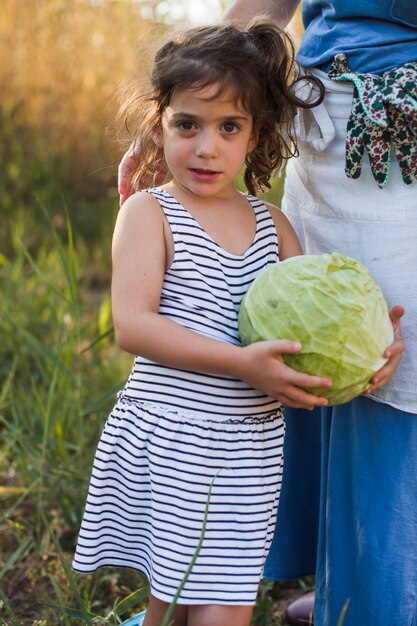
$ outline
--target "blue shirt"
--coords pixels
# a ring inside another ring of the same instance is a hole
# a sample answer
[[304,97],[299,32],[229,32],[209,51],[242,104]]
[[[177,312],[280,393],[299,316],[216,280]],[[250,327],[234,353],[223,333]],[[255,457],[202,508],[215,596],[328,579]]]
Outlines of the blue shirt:
[[351,70],[378,74],[408,62],[417,60],[417,0],[304,0],[303,5],[303,21],[305,30],[297,57],[298,62],[305,67],[317,67],[327,71],[336,53],[346,53]]

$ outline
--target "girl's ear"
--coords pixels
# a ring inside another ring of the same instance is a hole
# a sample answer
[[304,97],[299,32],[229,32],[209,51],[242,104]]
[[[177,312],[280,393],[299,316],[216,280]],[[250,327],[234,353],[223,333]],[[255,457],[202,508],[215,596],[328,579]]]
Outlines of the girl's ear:
[[248,143],[248,148],[247,146],[248,153],[252,152],[255,148],[258,142],[259,138],[259,132],[258,127],[254,126],[250,137]]

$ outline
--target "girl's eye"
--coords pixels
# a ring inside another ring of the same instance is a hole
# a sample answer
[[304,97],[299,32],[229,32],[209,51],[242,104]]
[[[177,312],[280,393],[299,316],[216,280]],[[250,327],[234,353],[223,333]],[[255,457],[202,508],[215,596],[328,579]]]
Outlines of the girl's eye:
[[180,130],[187,131],[193,130],[195,128],[195,124],[191,121],[185,120],[178,123],[177,126]]
[[232,134],[238,132],[239,129],[236,123],[232,122],[225,122],[223,125],[223,129],[225,133],[230,134]]

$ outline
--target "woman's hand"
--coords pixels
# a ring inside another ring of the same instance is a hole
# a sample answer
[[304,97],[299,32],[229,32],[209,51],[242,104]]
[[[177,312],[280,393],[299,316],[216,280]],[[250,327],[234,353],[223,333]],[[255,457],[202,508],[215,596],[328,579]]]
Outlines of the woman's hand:
[[301,343],[285,340],[277,340],[275,341],[263,341],[254,343],[243,348],[239,360],[237,373],[239,377],[253,387],[260,390],[290,407],[308,409],[312,409],[317,406],[326,406],[328,403],[327,399],[310,393],[304,388],[329,388],[333,385],[329,379],[313,376],[296,371],[285,364],[283,354],[298,353],[301,349]]
[[118,168],[118,180],[119,202],[121,207],[134,191],[139,191],[151,187],[162,185],[166,181],[168,170],[164,168],[154,176],[146,177],[138,181],[137,189],[133,189],[132,183],[132,179],[140,161],[141,157],[140,149],[136,142],[132,142],[129,148],[123,156]]
[[390,311],[390,317],[392,322],[394,333],[394,342],[385,350],[384,355],[388,360],[386,364],[377,372],[371,380],[371,384],[365,393],[370,394],[387,383],[395,372],[401,360],[405,347],[405,342],[401,335],[400,321],[404,313],[404,308],[398,305],[394,305]]
[[132,193],[132,177],[138,165],[138,161],[140,157],[136,151],[134,143],[133,142],[129,148],[123,156],[118,168],[118,186],[120,207]]

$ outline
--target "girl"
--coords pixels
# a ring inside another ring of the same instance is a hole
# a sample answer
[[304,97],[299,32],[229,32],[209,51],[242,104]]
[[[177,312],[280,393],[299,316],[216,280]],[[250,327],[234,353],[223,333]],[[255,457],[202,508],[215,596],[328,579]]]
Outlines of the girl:
[[[97,451],[86,508],[74,561],[74,570],[87,574],[102,566],[131,566],[148,575],[151,596],[144,626],[159,626],[189,565],[199,541],[209,489],[213,482],[205,536],[199,556],[180,596],[174,616],[176,626],[248,626],[274,528],[283,466],[284,424],[280,402],[309,409],[327,402],[300,388],[330,386],[330,380],[298,373],[283,365],[283,354],[301,350],[300,344],[288,341],[262,342],[243,348],[238,341],[237,317],[240,300],[260,271],[279,260],[302,253],[299,243],[286,217],[275,207],[257,200],[254,193],[268,187],[271,173],[289,153],[281,131],[286,125],[289,136],[296,105],[305,106],[289,91],[297,80],[286,36],[270,23],[257,21],[244,33],[228,25],[197,28],[174,37],[157,52],[152,75],[152,92],[144,100],[147,110],[140,109],[136,136],[141,146],[141,161],[134,176],[137,182],[166,166],[172,176],[168,184],[131,195],[119,213],[114,235],[112,297],[116,340],[123,349],[136,355],[132,372],[106,424]],[[234,181],[245,164],[244,180],[251,195],[241,194]],[[135,96],[124,109],[137,111],[139,102]]]

